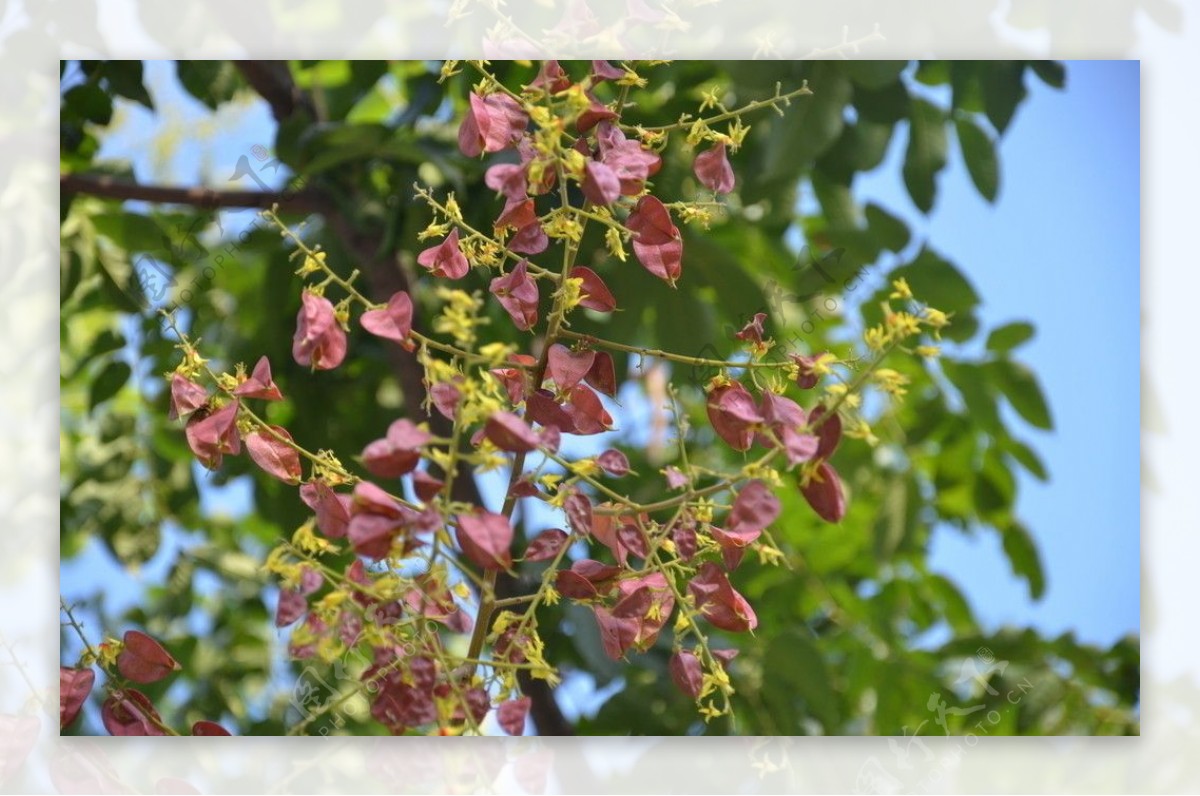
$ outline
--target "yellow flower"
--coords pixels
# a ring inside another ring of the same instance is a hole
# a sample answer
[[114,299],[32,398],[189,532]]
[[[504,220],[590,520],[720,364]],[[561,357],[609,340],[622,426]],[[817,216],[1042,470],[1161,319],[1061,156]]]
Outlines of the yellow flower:
[[583,279],[575,277],[564,279],[558,293],[561,297],[564,309],[569,311],[579,305],[583,298],[582,289]]
[[605,234],[605,239],[608,250],[615,257],[624,263],[627,256],[623,244],[623,240],[620,230],[614,227],[609,227]]
[[440,223],[433,221],[423,230],[417,235],[418,241],[423,241],[432,238],[444,238],[450,231],[451,225],[447,223]]
[[305,255],[304,262],[300,269],[296,270],[296,274],[302,276],[323,271],[326,267],[325,260],[327,254],[321,250],[310,255]]
[[514,346],[500,342],[495,342],[484,345],[480,348],[478,353],[486,359],[491,366],[498,366],[504,364],[507,360],[508,356],[516,350]]
[[552,212],[550,218],[544,225],[544,231],[548,237],[559,239],[566,239],[578,244],[582,237],[583,227],[573,213],[561,209]]
[[743,468],[743,475],[748,479],[755,479],[763,481],[768,487],[778,487],[783,484],[778,471],[775,467],[763,465],[756,465],[752,463]]
[[922,345],[917,347],[915,350],[918,355],[929,358],[935,358],[940,356],[941,350],[939,346]]
[[564,167],[569,174],[577,179],[582,179],[585,166],[587,161],[583,154],[577,150],[573,149],[569,149],[564,153],[563,160]]
[[860,417],[844,425],[844,433],[847,437],[865,440],[869,445],[874,446],[880,441],[874,434],[869,423],[864,419]]
[[898,278],[892,282],[894,292],[890,294],[889,298],[894,299],[910,300],[914,297],[907,282],[904,278]]
[[701,113],[711,108],[717,108],[720,104],[720,87],[713,85],[710,89],[703,93],[699,109]]
[[734,123],[729,126],[728,135],[730,143],[730,149],[735,152],[739,149],[751,128],[750,126],[743,124],[739,117]]
[[907,392],[904,388],[910,381],[907,377],[891,368],[881,368],[875,372],[874,377],[876,381],[883,390],[889,394],[897,397],[902,396]]
[[890,339],[889,332],[882,326],[876,326],[867,328],[864,334],[864,341],[868,348],[874,351],[880,351],[887,345]]
[[759,558],[760,563],[765,565],[776,566],[783,562],[785,558],[784,554],[776,548],[767,544],[759,543],[755,548]]
[[654,131],[648,130],[640,126],[635,128],[635,133],[639,138],[647,147],[654,148],[665,142],[666,134],[660,131]]
[[565,108],[569,119],[576,119],[590,106],[591,100],[586,94],[581,84],[572,84],[568,89],[555,96],[565,98]]
[[584,458],[571,463],[570,467],[572,471],[578,475],[585,477],[590,477],[595,475],[601,471],[594,459],[590,458]]
[[832,372],[830,367],[838,361],[836,356],[833,353],[825,352],[816,357],[811,366],[812,373],[818,376],[828,375]]
[[692,147],[696,146],[708,138],[710,131],[706,122],[702,119],[697,119],[691,126],[685,140],[688,145]]
[[950,316],[940,310],[928,306],[924,311],[924,315],[923,320],[934,329],[934,335],[935,339],[940,339],[940,330],[950,324]]
[[475,316],[481,304],[478,298],[460,290],[439,287],[436,293],[439,298],[447,302],[442,312],[434,320],[433,327],[436,332],[452,335],[459,346],[470,349],[475,339],[475,327],[482,321]]
[[686,205],[679,209],[680,218],[685,224],[700,223],[705,229],[709,228],[712,218],[712,213],[708,208],[696,205]]
[[691,621],[686,610],[682,610],[678,612],[676,620],[673,627],[673,632],[677,636],[685,631],[691,625]]
[[329,541],[317,536],[314,532],[315,520],[310,519],[298,528],[293,535],[292,542],[295,547],[306,553],[315,553],[325,551],[330,545]]
[[461,210],[453,193],[450,193],[445,202],[445,210],[447,215],[452,219],[460,223],[463,221]]
[[636,72],[624,66],[624,75],[616,81],[618,85],[625,86],[630,86],[640,88],[644,88],[648,82],[645,78],[640,77]]
[[910,313],[904,312],[892,312],[888,309],[885,315],[885,323],[890,332],[899,340],[920,333],[920,321]]

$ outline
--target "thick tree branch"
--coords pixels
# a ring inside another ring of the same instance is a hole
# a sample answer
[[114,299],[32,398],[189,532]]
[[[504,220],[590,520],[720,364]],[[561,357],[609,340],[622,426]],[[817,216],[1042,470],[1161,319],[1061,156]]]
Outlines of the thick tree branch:
[[277,122],[282,122],[287,119],[299,108],[304,110],[311,116],[315,116],[312,105],[302,91],[296,86],[286,61],[247,61],[233,61],[250,86],[268,103]]
[[326,213],[332,211],[332,205],[324,196],[312,191],[221,191],[200,187],[178,187],[140,184],[103,175],[83,174],[65,174],[60,176],[60,191],[62,195],[85,194],[107,198],[187,205],[209,210],[236,207],[267,209],[276,204],[285,212],[303,212]]

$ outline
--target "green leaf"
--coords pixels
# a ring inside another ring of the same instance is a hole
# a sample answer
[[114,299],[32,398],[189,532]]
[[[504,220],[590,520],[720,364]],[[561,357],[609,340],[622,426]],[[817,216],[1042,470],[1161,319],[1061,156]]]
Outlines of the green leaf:
[[[909,264],[893,270],[888,278],[889,282],[901,277],[905,278],[917,299],[924,303],[948,313],[966,313],[979,305],[980,297],[966,276],[953,264],[929,248],[923,248]],[[958,318],[951,318],[951,329]]]
[[852,95],[853,85],[837,64],[830,62],[819,62],[806,67],[806,77],[812,86],[822,86],[813,95],[794,100],[783,116],[770,115],[757,122],[753,135],[761,153],[755,171],[746,180],[743,190],[745,200],[752,203],[775,191],[793,188],[795,179],[811,167],[812,161],[831,147],[838,138],[845,123],[844,110]]
[[309,133],[301,137],[301,155],[308,160],[301,167],[306,174],[312,175],[354,160],[365,160],[377,155],[392,133],[381,124],[351,124],[331,123],[323,126],[312,126]]
[[960,394],[972,420],[982,428],[989,431],[998,431],[1001,427],[996,390],[989,383],[980,365],[972,362],[955,360],[945,356],[941,362],[943,372]]
[[994,448],[988,450],[984,456],[975,483],[975,497],[978,514],[984,519],[1003,519],[1011,511],[1016,493],[1016,482],[1003,457],[1001,457]]
[[144,85],[143,78],[143,63],[139,60],[115,60],[104,62],[103,73],[114,93],[141,104],[150,110],[154,109],[152,100]]
[[1044,464],[1039,456],[1027,445],[1010,437],[1001,438],[1001,448],[1029,472],[1041,481],[1048,481],[1049,475]]
[[941,85],[949,82],[951,62],[944,60],[926,60],[921,61],[915,75],[916,80],[921,83],[932,86]]
[[923,583],[930,593],[931,600],[941,607],[944,618],[954,631],[959,634],[972,632],[977,629],[976,623],[968,602],[957,586],[943,575],[933,574],[926,577]]
[[909,62],[904,60],[849,60],[842,63],[843,71],[851,78],[855,85],[877,90],[897,81]]
[[835,144],[821,156],[817,163],[817,168],[834,180],[848,184],[855,172],[872,170],[881,164],[886,155],[894,127],[892,123],[881,123],[862,120],[856,123],[846,125]]
[[907,246],[911,239],[910,230],[903,220],[874,203],[868,203],[865,209],[865,215],[869,229],[879,242],[882,247],[894,252],[899,252]]
[[858,206],[848,185],[825,178],[820,171],[812,174],[812,186],[828,224],[828,229],[832,233],[858,229],[859,213]]
[[952,109],[956,111],[960,110],[975,113],[984,113],[984,108],[981,84],[982,71],[986,68],[987,61],[952,61],[951,66]]
[[982,81],[985,111],[989,119],[1000,134],[1004,133],[1012,119],[1017,107],[1027,94],[1024,84],[1024,64],[1020,62],[1004,61],[988,62]]
[[855,87],[853,101],[859,120],[887,124],[893,124],[907,117],[910,110],[911,102],[908,90],[903,81],[897,81],[877,90],[868,89],[860,85]]
[[805,711],[821,722],[827,732],[837,729],[839,711],[834,689],[824,659],[812,639],[799,630],[777,636],[770,644],[763,661],[764,671],[771,673],[767,694],[772,697],[769,703],[784,719],[784,727],[798,727],[800,717],[789,709],[797,697],[803,698]]
[[789,275],[785,287],[793,289],[793,297],[798,301],[806,301],[820,294],[840,294],[855,275],[859,273],[863,265],[862,261],[847,254],[844,249],[840,248],[831,251],[805,251],[795,265],[793,275]]
[[92,219],[97,231],[114,242],[119,247],[129,252],[147,252],[165,250],[169,251],[170,242],[159,225],[148,216],[136,213],[122,212],[109,212],[96,215]]
[[1007,352],[1016,348],[1028,341],[1035,335],[1035,329],[1033,325],[1027,322],[1014,322],[995,328],[988,336],[986,346],[988,350],[999,353]]
[[1065,67],[1060,61],[1040,60],[1029,62],[1029,66],[1038,77],[1046,84],[1054,88],[1061,89],[1065,87],[1066,77]]
[[125,337],[120,333],[110,329],[106,329],[99,334],[91,344],[86,356],[88,360],[93,360],[103,355],[117,350],[125,346],[126,342]]
[[1035,427],[1049,430],[1054,427],[1047,403],[1036,377],[1027,367],[1009,360],[1000,360],[986,364],[986,368],[992,384],[1006,397],[1013,408],[1021,417]]
[[176,70],[179,81],[190,94],[211,109],[215,109],[222,103],[231,99],[240,85],[240,78],[237,70],[232,61],[192,60],[176,61]]
[[910,519],[915,515],[916,505],[920,500],[919,495],[910,494],[914,482],[900,477],[894,477],[888,483],[883,492],[880,508],[874,526],[873,550],[875,557],[881,561],[889,559],[900,546],[910,525]]
[[1030,533],[1021,523],[1015,521],[1001,531],[1003,548],[1009,560],[1014,574],[1026,580],[1032,599],[1040,599],[1045,590],[1045,574],[1036,545]]
[[963,157],[972,180],[979,192],[990,202],[995,202],[999,184],[999,167],[994,142],[984,130],[968,118],[960,117],[955,122],[956,131]]
[[89,404],[89,410],[94,410],[97,405],[117,394],[126,383],[131,373],[131,367],[124,361],[112,361],[100,373],[90,387]]
[[108,125],[112,116],[112,101],[108,94],[95,83],[90,82],[73,87],[64,94],[62,114],[63,118],[80,118],[104,126]]
[[947,160],[946,116],[943,110],[926,100],[913,99],[909,116],[910,120],[909,141],[903,171],[905,184],[914,203],[922,212],[927,213],[933,208],[936,192],[936,175],[945,167]]

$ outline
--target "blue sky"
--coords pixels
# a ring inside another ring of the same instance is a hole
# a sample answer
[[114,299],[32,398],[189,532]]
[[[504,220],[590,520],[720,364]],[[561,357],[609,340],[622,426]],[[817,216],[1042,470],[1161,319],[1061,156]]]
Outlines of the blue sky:
[[1051,433],[1030,429],[1024,436],[1042,456],[1052,477],[1046,485],[1020,472],[1018,508],[1038,542],[1047,575],[1047,591],[1040,602],[1031,602],[1025,584],[1012,577],[995,533],[966,537],[950,529],[937,530],[930,565],[959,581],[983,622],[1031,625],[1053,633],[1073,630],[1084,640],[1107,643],[1140,628],[1140,384],[1140,74],[1138,62],[1068,62],[1066,90],[1058,91],[1029,76],[1030,97],[1021,105],[1001,144],[1001,191],[994,206],[979,197],[952,142],[950,164],[939,180],[937,204],[928,220],[911,204],[900,178],[904,138],[898,137],[886,163],[854,185],[859,199],[873,198],[902,215],[967,274],[983,298],[982,319],[988,327],[1014,320],[1033,321],[1039,333],[1018,355],[1040,378],[1057,427]]
[[[885,165],[855,182],[858,199],[876,201],[907,218],[913,229],[966,272],[984,299],[981,316],[988,327],[1014,320],[1033,321],[1039,332],[1018,354],[1041,378],[1057,427],[1052,433],[1030,429],[1022,435],[1042,456],[1052,476],[1047,485],[1019,473],[1018,511],[1037,539],[1047,574],[1047,591],[1041,602],[1030,601],[1024,582],[1013,578],[995,533],[965,536],[948,528],[936,531],[930,565],[959,582],[986,627],[1027,624],[1051,633],[1073,630],[1082,640],[1106,644],[1139,629],[1139,399],[1139,65],[1135,62],[1069,62],[1066,91],[1051,90],[1029,75],[1029,94],[1001,143],[1001,190],[994,206],[974,190],[952,139],[950,164],[939,179],[937,205],[927,219],[912,204],[899,177],[906,135],[899,131]],[[225,187],[239,157],[273,141],[273,122],[261,101],[225,109],[218,119],[178,90],[169,64],[153,63],[147,66],[147,80],[162,112],[157,118],[140,107],[122,103],[123,119],[103,144],[103,156],[130,159],[140,180]],[[63,568],[63,590],[68,599],[93,593],[102,584],[116,612],[135,599],[142,586],[155,582],[186,537],[173,533],[156,559],[135,576],[123,572],[97,546]],[[237,513],[248,505],[249,484],[235,484],[220,493],[206,488],[205,502],[215,510]],[[249,210],[230,214],[226,233],[254,217]]]

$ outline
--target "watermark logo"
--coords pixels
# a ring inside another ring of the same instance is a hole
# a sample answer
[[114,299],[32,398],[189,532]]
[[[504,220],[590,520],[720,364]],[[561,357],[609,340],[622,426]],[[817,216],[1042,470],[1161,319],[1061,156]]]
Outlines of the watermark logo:
[[[999,726],[1007,712],[1012,710],[1034,688],[1028,678],[1023,678],[1003,693],[992,685],[994,678],[1004,674],[1009,661],[997,661],[990,648],[980,647],[973,657],[964,660],[951,687],[983,698],[984,693],[993,698],[991,709],[987,700],[964,708],[951,707],[939,691],[930,694],[925,707],[932,714],[910,731],[907,725],[902,727],[900,738],[888,738],[888,747],[892,757],[890,764],[876,756],[869,757],[860,768],[856,778],[855,792],[866,794],[926,793],[939,786],[943,779],[960,765],[963,757],[978,743],[980,736],[990,734]],[[949,717],[960,719],[964,730],[951,747],[937,755],[923,739],[922,730],[928,723],[941,728],[943,738],[952,736]],[[1010,707],[998,704],[1001,699]]]
[[[327,671],[319,671],[315,665],[306,665],[296,680],[289,698],[289,723],[293,729],[304,729],[306,734],[328,735],[332,732],[343,729],[348,721],[365,722],[369,719],[367,703],[382,687],[380,681],[387,673],[387,667],[376,671],[374,676],[365,679],[363,673],[369,671],[374,661],[359,650],[357,645],[348,645],[345,654],[331,663]],[[406,641],[396,649],[397,663],[417,655],[416,645]]]
[[[130,278],[122,290],[141,312],[160,309],[171,315],[211,287],[220,271],[239,258],[250,238],[265,222],[257,214],[234,238],[226,238],[220,207],[216,203],[208,204],[198,202],[196,208],[217,210],[210,219],[200,214],[162,230],[158,249],[141,253],[132,261]],[[251,157],[244,154],[239,157],[228,180],[233,184],[247,178],[265,192],[274,192],[262,175],[267,172],[276,173],[282,164],[260,143],[250,149]],[[211,220],[222,243],[209,247],[201,239],[204,228]],[[301,179],[278,194],[281,201],[286,201],[304,188],[305,181]],[[190,275],[190,280],[182,281],[182,274]]]

